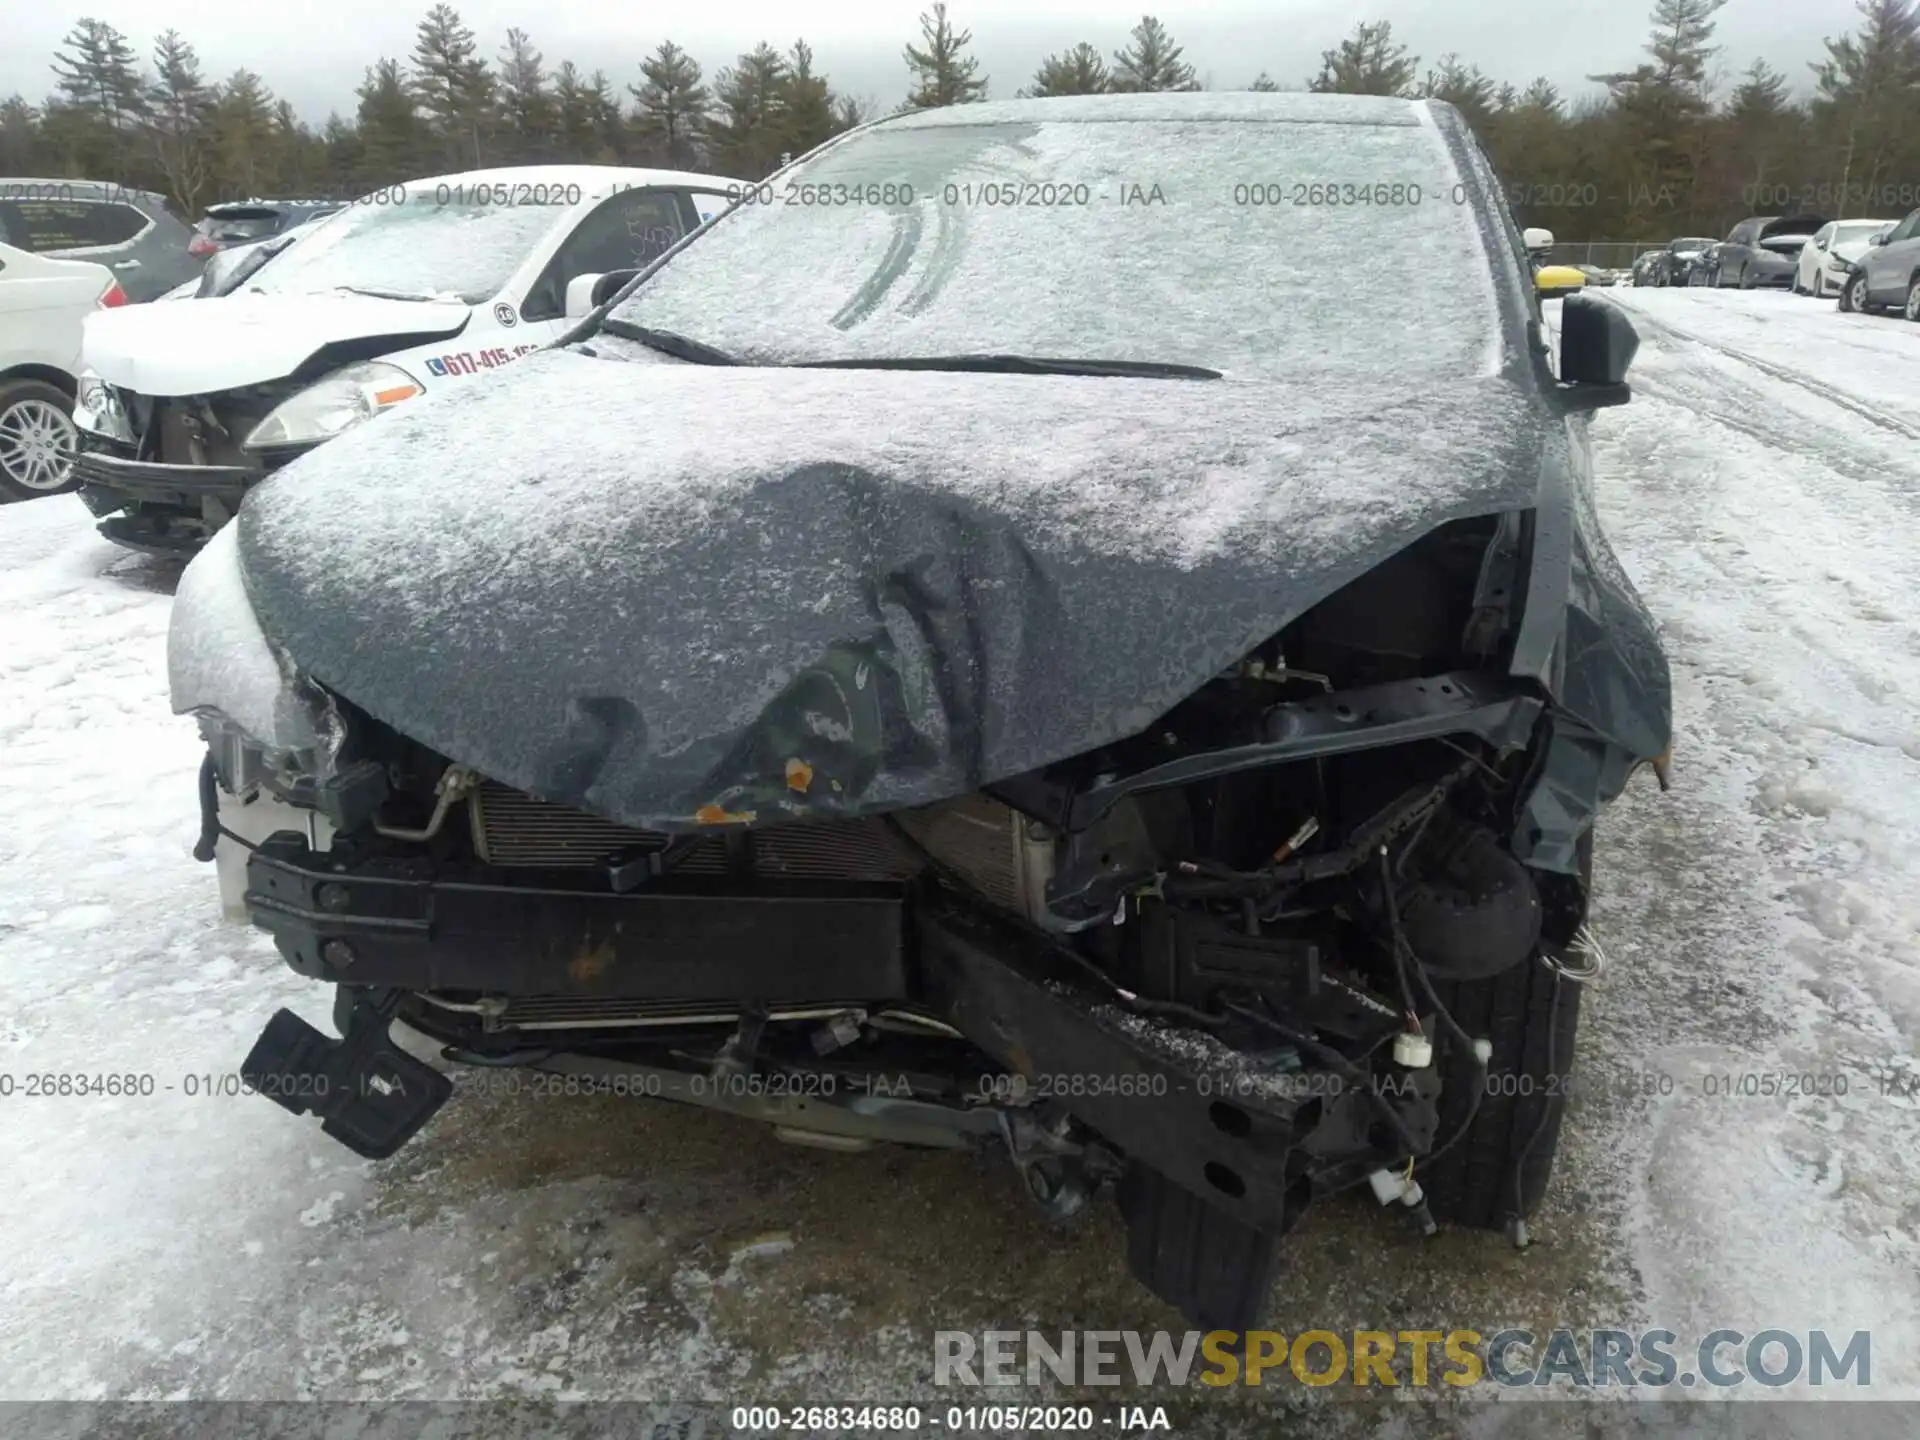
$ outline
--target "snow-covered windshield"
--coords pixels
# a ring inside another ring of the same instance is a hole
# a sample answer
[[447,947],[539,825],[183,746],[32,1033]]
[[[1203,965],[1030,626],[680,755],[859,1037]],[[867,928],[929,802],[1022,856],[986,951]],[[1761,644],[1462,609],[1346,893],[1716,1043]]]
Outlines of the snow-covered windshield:
[[1671,242],[1669,248],[1676,253],[1696,252],[1710,247],[1718,242],[1711,238],[1695,237],[1677,239]]
[[555,225],[564,211],[551,206],[491,204],[483,202],[438,203],[435,187],[424,185],[411,191],[399,187],[367,197],[301,233],[301,239],[249,276],[247,285],[269,293],[316,293],[347,287],[397,295],[479,303],[496,295],[533,246]]
[[756,364],[989,354],[1175,363],[1268,379],[1358,370],[1387,383],[1491,372],[1502,353],[1493,268],[1475,217],[1480,197],[1464,183],[1430,117],[1402,101],[1325,97],[1139,95],[1073,102],[983,104],[926,112],[857,134],[752,191],[613,310],[615,320],[676,333]]
[[1895,222],[1881,220],[1869,220],[1853,222],[1838,222],[1829,241],[1829,246],[1847,243],[1858,243],[1867,239],[1871,235],[1887,228]]

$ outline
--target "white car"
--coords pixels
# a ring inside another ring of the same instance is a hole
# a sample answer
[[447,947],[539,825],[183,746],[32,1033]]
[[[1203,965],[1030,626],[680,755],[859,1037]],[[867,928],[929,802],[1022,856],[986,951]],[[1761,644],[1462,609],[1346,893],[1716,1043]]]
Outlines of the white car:
[[0,494],[21,499],[71,488],[70,463],[76,433],[69,417],[79,368],[83,319],[98,308],[124,305],[127,297],[108,268],[92,262],[51,258],[0,243]]
[[1794,293],[1812,295],[1823,298],[1837,295],[1843,286],[1847,275],[1870,245],[1872,236],[1890,229],[1897,221],[1881,219],[1858,219],[1829,222],[1818,230],[1801,250],[1792,287]]
[[191,553],[234,515],[246,490],[297,455],[387,410],[510,363],[560,336],[629,277],[725,209],[749,187],[727,177],[644,169],[572,165],[518,167],[429,178],[371,193],[281,245],[269,242],[223,255],[222,295],[98,316],[87,324],[75,421],[83,434],[73,467],[103,535],[133,549]]

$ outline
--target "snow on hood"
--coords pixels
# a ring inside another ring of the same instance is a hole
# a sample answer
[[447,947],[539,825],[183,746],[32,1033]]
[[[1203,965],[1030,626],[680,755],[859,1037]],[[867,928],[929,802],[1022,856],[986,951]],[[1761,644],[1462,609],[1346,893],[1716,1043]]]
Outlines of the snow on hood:
[[187,304],[129,306],[93,312],[84,321],[82,362],[108,382],[139,394],[159,396],[203,394],[285,378],[324,347],[349,341],[386,340],[385,350],[397,350],[459,333],[471,315],[467,305],[454,303],[401,301],[344,293],[262,295],[245,293]]
[[1510,378],[1439,379],[1418,395],[1350,386],[626,363],[557,350],[343,436],[284,468],[252,494],[236,525],[246,584],[266,635],[307,673],[398,730],[503,782],[640,827],[687,830],[706,806],[734,815],[855,814],[934,802],[1135,733],[1317,600],[1448,519],[1532,504],[1540,472],[1543,417]]

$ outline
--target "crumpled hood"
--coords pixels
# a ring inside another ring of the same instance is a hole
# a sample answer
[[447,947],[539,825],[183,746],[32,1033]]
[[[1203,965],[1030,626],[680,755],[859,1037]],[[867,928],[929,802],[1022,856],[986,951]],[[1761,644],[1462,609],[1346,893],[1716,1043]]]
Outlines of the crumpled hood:
[[350,342],[387,341],[374,350],[361,350],[358,359],[458,334],[472,313],[464,303],[398,301],[351,294],[254,294],[244,293],[181,304],[128,306],[94,312],[85,319],[82,362],[109,383],[149,397],[205,394],[288,377],[324,347]]
[[252,494],[237,523],[244,581],[266,635],[311,676],[397,730],[502,782],[639,827],[679,831],[732,818],[865,813],[935,802],[1135,733],[1318,600],[1446,520],[1531,505],[1542,463],[1540,403],[1507,378],[1438,378],[1417,397],[1356,383],[1297,384],[688,366],[554,351],[346,434],[288,466]]

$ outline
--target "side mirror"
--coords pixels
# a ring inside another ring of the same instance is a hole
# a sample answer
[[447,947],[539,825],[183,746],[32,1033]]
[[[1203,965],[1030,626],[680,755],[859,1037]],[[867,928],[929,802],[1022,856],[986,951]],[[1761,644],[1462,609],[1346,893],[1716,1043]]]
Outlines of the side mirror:
[[1876,246],[1884,245],[1887,240],[1887,236],[1886,232],[1877,232],[1871,234],[1868,241],[1869,245]]
[[564,304],[564,317],[570,320],[584,318],[596,307],[594,297],[595,289],[604,276],[598,273],[575,276],[567,285]]
[[1573,266],[1559,265],[1542,265],[1535,270],[1534,278],[1536,293],[1540,299],[1560,298],[1577,292],[1584,288],[1587,278],[1584,272]]
[[1560,327],[1559,377],[1575,409],[1590,409],[1626,403],[1631,394],[1624,380],[1639,345],[1637,332],[1624,310],[1592,295],[1574,294],[1564,299]]
[[1553,233],[1549,230],[1537,227],[1529,227],[1522,231],[1523,244],[1529,254],[1550,249],[1554,243]]
[[593,307],[597,308],[613,297],[631,280],[640,272],[636,267],[607,272],[599,278],[598,283],[594,286],[591,298]]

